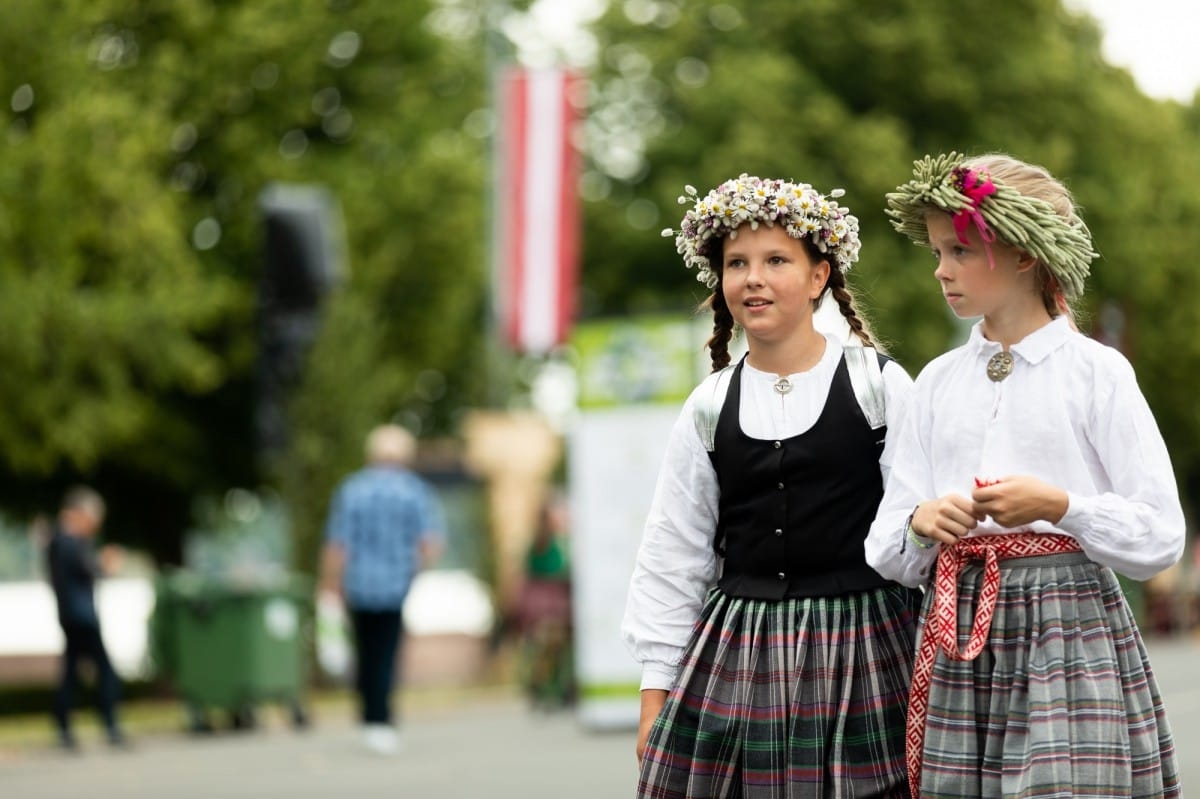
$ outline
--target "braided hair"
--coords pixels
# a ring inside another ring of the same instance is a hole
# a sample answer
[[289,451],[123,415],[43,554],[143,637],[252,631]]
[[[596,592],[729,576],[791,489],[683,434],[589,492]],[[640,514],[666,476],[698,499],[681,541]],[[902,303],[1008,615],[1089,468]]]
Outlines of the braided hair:
[[854,295],[846,284],[845,274],[839,269],[831,268],[826,286],[827,290],[837,302],[841,313],[852,331],[862,342],[863,346],[872,347],[878,346],[872,339],[867,322],[857,311]]
[[701,309],[711,309],[714,317],[713,333],[706,343],[706,347],[709,351],[712,364],[712,371],[716,373],[730,364],[731,358],[728,345],[732,339],[735,325],[734,319],[724,297],[722,283],[719,277],[712,293],[701,305]]

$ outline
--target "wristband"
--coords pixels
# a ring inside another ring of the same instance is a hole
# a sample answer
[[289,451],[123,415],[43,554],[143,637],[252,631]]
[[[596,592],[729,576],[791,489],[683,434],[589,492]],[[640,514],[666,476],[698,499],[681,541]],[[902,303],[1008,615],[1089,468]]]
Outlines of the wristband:
[[912,522],[919,505],[919,503],[905,521],[905,529],[907,537],[919,548],[926,549],[933,547],[936,542],[933,540],[916,533],[912,526]]

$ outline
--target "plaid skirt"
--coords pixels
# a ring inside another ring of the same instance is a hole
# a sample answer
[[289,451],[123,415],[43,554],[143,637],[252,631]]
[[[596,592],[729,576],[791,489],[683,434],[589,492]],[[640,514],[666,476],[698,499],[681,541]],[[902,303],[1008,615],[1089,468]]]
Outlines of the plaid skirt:
[[718,590],[711,591],[684,655],[678,679],[650,734],[639,777],[638,796],[647,799],[803,799],[819,797],[906,797],[905,720],[921,592],[896,585],[844,596],[765,600],[731,597]]
[[[1180,789],[1172,737],[1142,639],[1114,573],[1080,553],[1001,560],[999,593],[988,643],[973,661],[953,661],[940,651],[934,664],[922,760],[921,797],[1088,797],[1179,797]],[[982,575],[982,563],[966,565],[959,579],[958,636],[960,647],[966,646]],[[929,612],[933,591],[927,595],[923,614]]]

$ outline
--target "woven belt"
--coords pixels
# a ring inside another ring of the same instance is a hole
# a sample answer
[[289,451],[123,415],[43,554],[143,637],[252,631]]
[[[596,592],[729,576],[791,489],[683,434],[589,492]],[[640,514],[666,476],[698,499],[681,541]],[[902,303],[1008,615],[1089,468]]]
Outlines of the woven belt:
[[[1069,553],[1082,551],[1077,541],[1065,535],[1026,532],[1022,533],[987,535],[965,538],[950,546],[943,545],[937,557],[935,591],[931,610],[926,619],[914,665],[907,719],[906,750],[910,789],[913,799],[919,799],[921,769],[933,668],[939,649],[953,661],[969,661],[977,657],[987,642],[994,615],[1000,584],[998,560]],[[971,560],[984,560],[983,579],[971,632],[965,649],[959,651],[957,633],[958,580],[964,566]]]

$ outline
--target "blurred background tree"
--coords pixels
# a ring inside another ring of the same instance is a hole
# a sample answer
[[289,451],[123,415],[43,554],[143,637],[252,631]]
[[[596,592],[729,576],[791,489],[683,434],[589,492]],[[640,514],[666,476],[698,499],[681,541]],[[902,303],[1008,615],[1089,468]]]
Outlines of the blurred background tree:
[[[310,564],[330,489],[361,460],[361,437],[373,423],[392,417],[426,434],[455,434],[462,411],[497,397],[487,339],[488,146],[493,127],[486,69],[529,4],[474,0],[264,0],[217,3],[210,0],[8,0],[0,33],[0,137],[0,490],[0,506],[16,515],[52,508],[66,483],[85,478],[112,498],[112,535],[175,563],[197,501],[235,487],[278,487],[292,513],[302,564]],[[566,59],[585,63],[593,78],[586,138],[583,312],[589,317],[689,308],[705,295],[659,232],[680,219],[676,198],[685,184],[706,187],[744,171],[843,187],[863,226],[864,254],[851,277],[892,351],[913,373],[964,333],[934,289],[931,258],[892,232],[882,212],[883,194],[908,177],[912,160],[933,150],[1001,150],[1041,163],[1070,182],[1102,253],[1081,308],[1083,327],[1129,353],[1163,429],[1188,496],[1200,489],[1200,415],[1189,389],[1199,358],[1200,277],[1190,262],[1200,243],[1200,116],[1196,106],[1148,99],[1126,72],[1103,63],[1097,26],[1052,0],[967,5],[943,0],[723,0],[614,0],[593,27],[596,57],[568,47]],[[322,303],[320,330],[290,404],[288,450],[265,462],[254,441],[259,289],[263,268],[260,192],[272,182],[324,185],[344,216],[348,275]]]
[[[0,85],[12,92],[0,169],[0,408],[0,503],[18,512],[53,509],[64,483],[85,478],[113,501],[113,535],[176,563],[196,497],[265,482],[283,486],[307,553],[333,482],[361,462],[361,439],[372,424],[394,416],[425,433],[454,429],[457,412],[478,401],[486,285],[484,208],[488,120],[479,9],[458,4],[267,0],[235,3],[65,0],[51,4],[12,0],[0,36]],[[258,291],[263,263],[258,195],[273,181],[326,185],[345,215],[350,277],[325,303],[323,323],[304,381],[295,391],[289,451],[270,464],[257,457],[253,427]]]
[[1189,106],[1147,98],[1126,72],[1102,61],[1100,32],[1091,19],[1067,11],[1058,0],[1025,0],[982,6],[942,0],[861,0],[851,5],[829,1],[733,0],[682,3],[671,0],[614,1],[595,27],[602,56],[596,67],[589,127],[592,167],[582,183],[587,197],[585,308],[599,315],[688,306],[706,295],[659,232],[678,223],[683,211],[675,200],[686,183],[705,189],[740,172],[805,180],[824,190],[844,186],[847,202],[860,218],[865,246],[851,277],[884,341],[913,375],[966,332],[947,310],[932,278],[933,258],[893,232],[883,213],[883,194],[910,177],[912,161],[930,151],[1006,152],[1044,165],[1066,181],[1081,205],[1101,253],[1080,308],[1082,328],[1119,347],[1130,357],[1167,440],[1186,496],[1200,491],[1200,408],[1187,389],[1200,366],[1200,340],[1194,335],[1200,315],[1200,275],[1192,264],[1200,243],[1200,156],[1195,101]]

